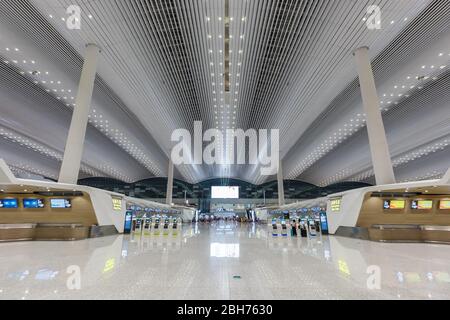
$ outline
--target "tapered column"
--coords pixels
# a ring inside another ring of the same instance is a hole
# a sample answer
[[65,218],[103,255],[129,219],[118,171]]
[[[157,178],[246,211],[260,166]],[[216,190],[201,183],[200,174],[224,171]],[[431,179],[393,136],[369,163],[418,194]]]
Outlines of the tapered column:
[[278,195],[279,205],[280,207],[285,205],[284,185],[283,172],[282,165],[282,161],[280,157],[279,163],[277,176],[278,186]]
[[87,44],[83,68],[79,84],[77,96],[65,149],[64,156],[59,177],[59,183],[77,184],[79,173],[84,146],[85,137],[93,91],[99,54],[100,50],[98,46],[94,44]]
[[377,185],[391,184],[395,183],[395,178],[384,126],[380,109],[379,99],[377,94],[373,72],[369,55],[369,47],[361,47],[354,52],[359,79],[364,109],[366,114],[367,128],[374,172]]
[[171,205],[173,201],[173,183],[174,169],[174,165],[171,158],[169,159],[168,178],[167,184],[166,203],[167,205]]

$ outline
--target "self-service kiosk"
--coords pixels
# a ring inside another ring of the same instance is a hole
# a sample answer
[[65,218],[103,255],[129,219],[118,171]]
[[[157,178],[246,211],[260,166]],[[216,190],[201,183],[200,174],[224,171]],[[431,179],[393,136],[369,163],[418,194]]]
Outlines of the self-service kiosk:
[[181,226],[181,224],[179,220],[180,219],[174,218],[172,221],[172,225],[171,227],[172,231],[172,235],[175,236],[177,236],[179,232],[180,231],[178,231]]
[[151,235],[152,221],[152,219],[150,218],[145,218],[144,220],[143,218],[144,224],[143,231],[144,235],[148,236]]
[[287,237],[288,235],[288,228],[285,220],[282,220],[281,223],[281,236],[283,237]]
[[141,235],[142,233],[142,226],[143,228],[142,224],[143,222],[141,218],[136,218],[134,226],[134,232],[132,232],[136,235]]
[[276,219],[272,219],[272,236],[277,237],[279,235],[278,230],[277,220]]
[[169,228],[170,224],[170,220],[171,219],[167,218],[164,220],[163,229],[163,235],[165,236],[169,235],[170,230]]
[[154,219],[153,228],[152,227],[153,231],[153,235],[158,236],[160,235],[160,217],[159,219],[158,217]]

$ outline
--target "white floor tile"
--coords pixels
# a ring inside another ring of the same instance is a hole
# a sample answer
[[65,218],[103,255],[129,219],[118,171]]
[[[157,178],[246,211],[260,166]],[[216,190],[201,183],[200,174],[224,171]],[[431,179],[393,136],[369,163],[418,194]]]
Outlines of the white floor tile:
[[[443,245],[417,244],[385,244],[330,236],[318,237],[313,239],[291,238],[273,238],[264,225],[251,228],[245,225],[219,223],[214,225],[198,225],[196,234],[194,226],[184,226],[181,237],[156,237],[116,236],[77,242],[29,242],[0,244],[0,299],[195,299],[429,299],[450,299],[450,247]],[[380,289],[369,288],[367,284],[369,277],[368,268],[380,271],[379,283]],[[80,270],[81,289],[67,287],[68,280],[73,280],[67,271]]]

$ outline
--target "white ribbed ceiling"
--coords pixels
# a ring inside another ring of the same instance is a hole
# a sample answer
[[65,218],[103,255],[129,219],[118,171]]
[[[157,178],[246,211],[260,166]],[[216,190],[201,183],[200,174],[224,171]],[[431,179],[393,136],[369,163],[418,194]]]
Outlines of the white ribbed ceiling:
[[[364,119],[352,51],[365,44],[370,47],[378,87],[387,125],[388,137],[393,156],[402,168],[401,157],[432,145],[450,135],[447,118],[448,97],[439,98],[430,94],[434,82],[444,88],[446,84],[443,78],[449,62],[448,27],[450,4],[446,1],[418,0],[343,0],[339,1],[255,0],[2,0],[0,39],[0,54],[4,62],[1,73],[17,73],[4,80],[0,108],[6,112],[0,125],[21,135],[37,146],[35,160],[29,158],[30,166],[42,156],[54,159],[53,175],[57,172],[81,68],[85,45],[96,42],[102,50],[93,102],[83,167],[89,175],[105,175],[129,181],[147,177],[166,175],[168,158],[172,145],[170,138],[173,130],[179,128],[193,129],[194,120],[202,120],[204,128],[280,129],[281,147],[285,177],[320,184],[327,184],[346,180],[370,180],[371,159],[367,157],[367,138],[364,133]],[[179,177],[193,182],[215,177],[235,177],[254,182],[262,182],[268,178],[260,175],[257,166],[192,166],[178,166]],[[382,30],[368,30],[365,21],[367,6],[378,4],[382,11]],[[69,30],[66,26],[66,8],[74,3],[82,8],[81,30]],[[12,76],[19,81],[14,94],[6,84]],[[426,120],[419,132],[412,124],[420,120],[422,114]],[[442,160],[434,160],[437,167],[426,172],[442,172]],[[23,118],[28,112],[37,116],[34,123]],[[30,99],[40,106],[34,112]],[[45,119],[45,110],[51,114],[52,121]],[[15,111],[9,110],[11,101],[17,105]],[[401,142],[409,135],[415,137],[406,143]],[[21,93],[31,98],[17,99]],[[41,71],[35,75],[28,73],[35,70]],[[44,147],[52,151],[42,153]]]

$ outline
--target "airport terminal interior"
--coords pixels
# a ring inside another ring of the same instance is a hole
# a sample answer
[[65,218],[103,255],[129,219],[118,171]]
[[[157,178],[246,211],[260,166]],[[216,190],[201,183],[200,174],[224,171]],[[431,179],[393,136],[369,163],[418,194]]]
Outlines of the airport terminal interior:
[[359,300],[450,300],[450,0],[1,0],[0,5],[0,300],[144,299],[155,300]]

